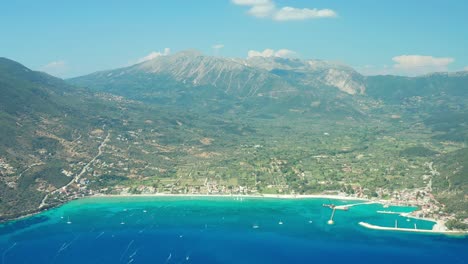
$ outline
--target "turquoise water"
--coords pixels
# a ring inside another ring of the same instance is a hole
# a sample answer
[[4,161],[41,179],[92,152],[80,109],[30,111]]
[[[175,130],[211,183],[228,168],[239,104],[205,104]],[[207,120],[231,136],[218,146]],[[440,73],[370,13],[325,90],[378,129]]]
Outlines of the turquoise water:
[[[294,200],[245,198],[241,201],[235,198],[145,197],[126,198],[91,198],[73,201],[58,208],[24,219],[0,225],[0,245],[1,263],[377,263],[468,263],[468,239],[442,236],[369,230],[357,225],[361,220],[376,225],[393,226],[396,218],[400,227],[413,228],[416,222],[418,228],[430,229],[434,223],[405,218],[397,215],[377,214],[378,210],[408,212],[415,208],[401,207],[384,208],[377,204],[354,206],[348,211],[336,211],[333,225],[327,225],[332,210],[321,205],[330,201],[326,199],[314,199]],[[337,204],[357,203],[351,201],[332,201]]]

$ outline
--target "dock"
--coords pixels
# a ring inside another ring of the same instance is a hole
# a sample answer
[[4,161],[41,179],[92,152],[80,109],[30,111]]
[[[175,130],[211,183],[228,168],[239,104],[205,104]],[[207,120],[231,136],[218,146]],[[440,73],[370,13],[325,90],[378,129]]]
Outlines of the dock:
[[360,205],[374,204],[379,202],[373,201],[368,201],[370,202],[365,202],[352,204],[348,204],[336,206],[334,207],[338,210],[347,210],[352,207]]
[[377,213],[384,214],[395,214],[400,215],[404,213],[405,212],[401,212],[387,211],[377,211]]
[[335,212],[336,208],[334,208],[332,209],[332,213],[330,219],[330,221],[329,219],[327,223],[330,225],[333,225],[334,223],[333,219]]
[[444,231],[439,230],[417,229],[415,224],[415,229],[409,228],[401,228],[397,226],[397,222],[394,227],[386,227],[382,226],[374,225],[364,222],[359,222],[359,225],[369,229],[380,230],[390,231],[409,232],[421,233],[432,234],[441,234],[445,235],[462,236],[466,236],[468,235],[468,231],[454,231],[450,230]]

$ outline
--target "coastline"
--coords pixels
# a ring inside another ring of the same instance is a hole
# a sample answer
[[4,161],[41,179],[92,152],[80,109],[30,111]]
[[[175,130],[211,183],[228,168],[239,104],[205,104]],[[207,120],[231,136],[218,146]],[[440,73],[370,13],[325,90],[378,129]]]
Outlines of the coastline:
[[[260,199],[264,198],[269,199],[285,199],[290,200],[313,199],[325,199],[347,201],[358,201],[358,204],[350,204],[351,206],[363,204],[378,204],[396,206],[406,206],[399,204],[393,204],[389,201],[383,200],[376,200],[339,195],[323,194],[302,195],[286,194],[195,194],[181,194],[159,193],[131,194],[129,193],[124,193],[120,194],[97,194],[80,197],[75,197],[63,203],[51,205],[44,207],[32,212],[31,211],[27,212],[23,215],[15,216],[10,218],[6,217],[0,221],[0,224],[23,219],[29,217],[36,215],[48,210],[62,205],[74,200],[97,198],[123,198],[146,197],[156,197],[203,198],[249,198]],[[410,211],[406,213],[397,213],[401,216],[421,220],[429,221],[434,223],[432,230],[408,230],[410,231],[422,233],[443,234],[468,234],[468,231],[457,231],[447,230],[444,221],[430,218],[422,218],[412,215]],[[376,229],[372,224],[367,224],[373,227],[363,226],[370,229],[385,230],[394,230],[391,228],[376,226]],[[346,207],[346,204],[337,206],[338,207]]]
[[[286,199],[327,199],[338,200],[355,201],[372,202],[368,199],[337,195],[329,195],[325,194],[309,195],[298,195],[284,194],[280,195],[276,194],[244,194],[240,195],[234,194],[180,194],[158,193],[151,194],[97,194],[89,196],[83,198],[106,197],[129,197],[127,198],[136,197],[204,197],[235,198],[235,197],[242,198],[263,198]],[[375,201],[379,204],[380,202]]]
[[[97,194],[80,197],[75,197],[63,203],[41,207],[34,211],[28,211],[23,214],[13,215],[9,215],[1,216],[0,224],[7,223],[7,222],[19,220],[36,215],[48,210],[62,205],[74,200],[80,199],[99,198],[121,198],[144,197],[200,197],[207,198],[211,197],[216,198],[227,198],[231,197],[246,198],[259,198],[282,199],[328,199],[337,200],[356,201],[371,202],[371,200],[363,198],[352,197],[341,195],[318,194],[310,195],[274,194],[179,194],[161,193],[131,194],[127,193],[125,194]],[[381,203],[380,201],[375,203]]]
[[12,215],[13,214],[0,216],[0,224],[6,223],[10,221],[20,220],[29,217],[39,214],[50,209],[51,209],[76,199],[70,199],[70,200],[64,203],[60,204],[56,204],[48,205],[47,207],[39,208],[35,209],[37,210],[31,210]]

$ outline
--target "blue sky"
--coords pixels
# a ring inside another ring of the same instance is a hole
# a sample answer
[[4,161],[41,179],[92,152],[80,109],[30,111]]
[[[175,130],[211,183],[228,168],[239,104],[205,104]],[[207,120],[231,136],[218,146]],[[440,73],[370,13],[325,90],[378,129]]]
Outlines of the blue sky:
[[197,49],[208,55],[246,58],[248,54],[260,56],[293,56],[305,59],[321,59],[345,63],[366,74],[391,74],[414,75],[435,71],[458,71],[468,67],[468,1],[458,0],[327,0],[147,0],[132,1],[122,0],[91,0],[69,1],[52,0],[30,1],[15,0],[0,2],[0,56],[16,60],[33,69],[46,71],[59,77],[71,77],[102,70],[126,66],[139,61],[150,54],[154,57],[187,49]]

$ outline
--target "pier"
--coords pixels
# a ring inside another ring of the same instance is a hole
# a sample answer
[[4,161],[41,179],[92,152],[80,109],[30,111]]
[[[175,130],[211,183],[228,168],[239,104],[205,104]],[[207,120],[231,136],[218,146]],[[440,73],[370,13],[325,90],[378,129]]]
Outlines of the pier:
[[421,233],[434,234],[452,235],[457,236],[464,236],[468,235],[468,231],[450,231],[452,230],[442,231],[438,230],[418,229],[417,229],[415,224],[414,229],[410,228],[399,228],[397,224],[397,222],[395,222],[395,227],[387,227],[374,225],[364,222],[359,222],[359,225],[369,229],[380,230],[390,231],[409,232]]
[[377,211],[377,213],[384,214],[395,214],[400,215],[404,213],[405,212],[401,212],[387,211]]
[[379,202],[372,201],[368,201],[370,202],[365,202],[352,204],[348,204],[336,206],[334,207],[338,210],[347,210],[351,207],[358,206],[358,205],[362,205],[378,203]]
[[336,208],[335,206],[332,210],[332,213],[329,221],[328,219],[328,222],[326,222],[330,225],[333,225],[334,223],[333,219],[335,212]]
[[352,204],[339,205],[337,206],[333,204],[324,204],[321,206],[326,207],[332,209],[332,213],[330,218],[327,222],[327,224],[332,225],[334,224],[334,219],[333,221],[334,215],[336,210],[339,210],[348,211],[350,207],[361,205],[363,205],[376,203],[378,202],[370,201],[368,202],[364,202]]

